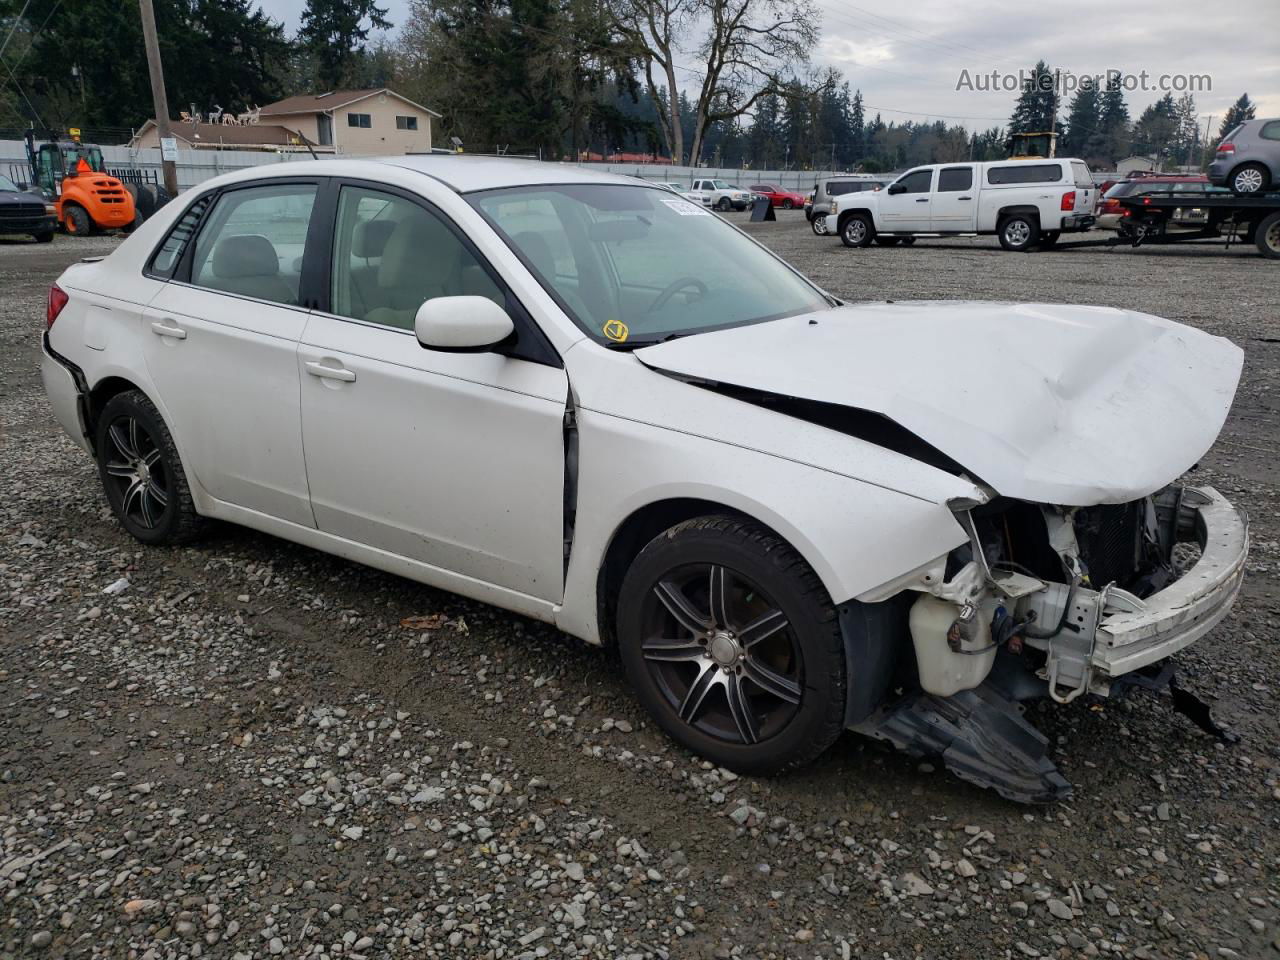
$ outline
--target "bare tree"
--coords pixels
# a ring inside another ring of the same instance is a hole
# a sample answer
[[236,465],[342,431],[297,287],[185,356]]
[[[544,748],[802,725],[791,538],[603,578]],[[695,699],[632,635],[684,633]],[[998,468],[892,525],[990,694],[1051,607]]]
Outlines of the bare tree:
[[645,80],[659,116],[663,141],[677,162],[685,156],[684,133],[680,118],[677,74],[681,61],[698,65],[693,133],[688,152],[690,164],[697,164],[707,130],[715,123],[744,115],[766,94],[783,94],[783,75],[809,62],[809,51],[818,38],[818,16],[812,0],[609,0],[618,28],[633,44],[645,67]]

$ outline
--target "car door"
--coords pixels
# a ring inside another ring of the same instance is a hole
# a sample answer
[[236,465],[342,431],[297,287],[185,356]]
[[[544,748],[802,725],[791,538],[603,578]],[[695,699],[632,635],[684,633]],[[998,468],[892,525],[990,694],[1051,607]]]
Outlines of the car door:
[[[142,314],[146,330],[144,359],[187,466],[204,490],[220,501],[306,526],[314,526],[303,458],[296,351],[308,314],[301,296],[302,267],[320,181],[312,179],[298,182],[276,180],[227,189],[198,200],[179,223],[149,268],[167,282]],[[184,242],[197,227],[193,243]]]
[[931,230],[938,232],[968,232],[976,229],[976,216],[977,208],[974,178],[974,168],[972,164],[941,167],[938,172],[936,188],[931,196],[930,211]]
[[[564,428],[569,383],[556,355],[458,227],[422,199],[370,183],[345,182],[337,190],[328,296],[307,324],[297,358],[301,381],[302,429],[312,504],[319,530],[463,576],[548,601],[561,600],[563,574]],[[515,342],[498,351],[460,353],[425,349],[413,333],[416,309],[427,299],[459,295],[485,295],[506,306],[517,326]],[[369,250],[364,242],[371,230],[386,236],[383,245]]]
[[932,168],[922,168],[905,173],[885,191],[878,204],[880,219],[879,229],[890,232],[927,232],[931,229],[930,214],[930,193],[934,172]]

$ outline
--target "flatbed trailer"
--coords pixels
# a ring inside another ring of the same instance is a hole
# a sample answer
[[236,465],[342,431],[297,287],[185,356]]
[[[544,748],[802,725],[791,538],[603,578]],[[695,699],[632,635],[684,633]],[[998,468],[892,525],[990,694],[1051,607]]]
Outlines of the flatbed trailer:
[[[1061,242],[1055,245],[1058,249],[1100,246],[1159,244],[1190,241],[1225,240],[1228,247],[1234,242],[1254,243],[1263,256],[1280,260],[1280,191],[1247,196],[1236,196],[1225,193],[1157,191],[1118,199],[1127,214],[1120,220],[1116,236],[1104,239]],[[1204,210],[1204,224],[1198,229],[1170,228],[1176,212],[1180,213],[1184,223],[1187,210]]]

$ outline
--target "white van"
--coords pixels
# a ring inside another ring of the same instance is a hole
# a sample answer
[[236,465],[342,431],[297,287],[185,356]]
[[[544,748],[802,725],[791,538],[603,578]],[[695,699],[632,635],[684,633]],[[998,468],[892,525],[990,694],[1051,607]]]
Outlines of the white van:
[[874,242],[891,247],[906,238],[924,235],[934,236],[996,234],[1005,249],[1017,251],[1054,245],[1062,233],[1088,230],[1095,222],[1096,189],[1086,163],[1081,159],[1031,158],[993,162],[936,164],[912,168],[880,191],[835,198],[827,223],[848,247],[862,247]]

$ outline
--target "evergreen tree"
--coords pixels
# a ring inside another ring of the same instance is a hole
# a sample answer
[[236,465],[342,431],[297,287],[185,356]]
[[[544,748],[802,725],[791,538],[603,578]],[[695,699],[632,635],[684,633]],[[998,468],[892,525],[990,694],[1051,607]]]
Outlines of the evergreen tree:
[[1054,82],[1054,73],[1044,61],[1038,61],[1029,77],[1025,81],[1010,121],[1009,133],[1040,132],[1054,130],[1054,121],[1059,101]]
[[377,6],[373,0],[306,0],[298,36],[299,44],[313,55],[317,68],[317,82],[326,90],[338,89],[355,81],[356,63],[365,52],[364,44],[371,29],[389,29],[392,25],[386,18],[387,8]]
[[1066,123],[1066,130],[1062,140],[1060,153],[1072,156],[1084,156],[1089,138],[1095,135],[1100,125],[1101,115],[1100,93],[1094,84],[1088,83],[1077,90],[1070,105]]
[[1129,112],[1118,77],[1112,77],[1102,94],[1100,104],[1100,132],[1099,144],[1103,156],[1112,163],[1127,155],[1130,146],[1129,135]]
[[1220,126],[1217,139],[1219,141],[1242,123],[1255,118],[1256,106],[1250,99],[1247,93],[1243,93],[1228,110]]
[[1145,109],[1134,126],[1132,136],[1132,148],[1136,154],[1153,157],[1158,162],[1171,152],[1171,147],[1177,147],[1180,130],[1180,123],[1177,114],[1177,107],[1171,94],[1167,94]]
[[847,162],[856,169],[857,165],[861,163],[866,153],[866,136],[863,97],[860,90],[857,90],[852,99],[849,111],[848,126],[850,141],[850,149],[846,156]]

